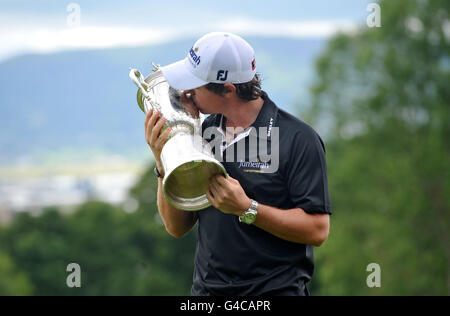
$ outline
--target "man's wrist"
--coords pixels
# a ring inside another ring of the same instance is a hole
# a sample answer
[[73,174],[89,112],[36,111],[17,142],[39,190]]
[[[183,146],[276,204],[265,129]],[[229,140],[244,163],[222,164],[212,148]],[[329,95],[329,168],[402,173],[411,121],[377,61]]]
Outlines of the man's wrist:
[[249,225],[254,223],[256,220],[256,219],[258,212],[258,202],[254,200],[251,200],[251,203],[249,208],[240,216],[239,217],[239,222],[241,222]]
[[244,208],[239,210],[235,215],[239,217],[240,217],[250,208],[252,201],[250,198],[247,198],[247,199],[244,205],[245,205]]
[[161,176],[164,177],[164,170],[162,166],[162,163],[160,161],[156,161],[156,168]]

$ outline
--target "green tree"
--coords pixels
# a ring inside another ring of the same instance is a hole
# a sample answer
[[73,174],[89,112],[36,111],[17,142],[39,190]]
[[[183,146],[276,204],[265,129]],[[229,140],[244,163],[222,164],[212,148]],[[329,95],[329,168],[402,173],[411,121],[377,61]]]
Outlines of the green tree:
[[[307,116],[310,123],[326,134],[330,192],[334,211],[329,239],[325,245],[317,251],[318,273],[315,284],[316,294],[359,295],[450,295],[450,178],[449,105],[450,59],[449,53],[450,31],[450,2],[444,0],[380,1],[382,28],[371,28],[362,25],[356,34],[350,35],[341,34],[332,39],[316,65],[317,81],[312,89],[313,105]],[[380,289],[371,289],[366,286],[366,266],[372,262],[380,264],[382,272],[382,284]]]
[[[163,267],[165,272],[170,278],[166,285],[160,288],[152,287],[152,293],[157,293],[165,295],[189,295],[191,286],[194,266],[194,258],[196,243],[196,225],[189,234],[180,239],[176,239],[169,235],[165,229],[159,214],[156,203],[157,186],[157,180],[153,172],[154,166],[153,164],[142,176],[140,181],[136,185],[130,192],[131,197],[137,200],[139,206],[136,215],[136,220],[141,222],[142,229],[136,239],[141,238],[140,244],[144,252],[154,259],[157,265]],[[146,241],[144,232],[149,230],[153,231],[157,237],[157,241],[153,242]]]
[[[129,214],[119,207],[100,202],[92,201],[84,204],[70,214],[62,214],[58,208],[49,208],[37,217],[24,213],[17,217],[13,223],[0,232],[0,249],[5,250],[0,255],[0,294],[69,295],[188,295],[192,283],[193,261],[195,246],[195,231],[181,239],[175,239],[166,232],[159,217],[155,200],[157,184],[150,168],[132,191],[132,195],[140,205],[135,213]],[[81,288],[69,288],[65,282],[70,273],[65,270],[69,263],[77,263],[81,269]]]
[[1,241],[2,247],[9,255],[17,268],[25,274],[33,286],[35,295],[43,295],[60,294],[61,290],[65,288],[65,267],[67,266],[65,255],[69,247],[68,229],[66,221],[56,209],[50,209],[39,217],[33,217],[26,213],[21,214],[17,218],[6,231]]
[[0,296],[14,296],[31,295],[33,291],[32,285],[24,273],[18,271],[15,267],[14,263],[11,258],[7,255],[0,252]]

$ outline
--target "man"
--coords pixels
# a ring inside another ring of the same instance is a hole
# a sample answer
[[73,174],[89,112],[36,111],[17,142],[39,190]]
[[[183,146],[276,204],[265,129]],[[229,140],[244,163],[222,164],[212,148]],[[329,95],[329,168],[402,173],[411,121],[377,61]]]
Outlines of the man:
[[[199,111],[205,114],[212,114],[203,122],[203,130],[216,130],[215,137],[221,137],[220,155],[225,158],[228,151],[249,140],[252,131],[264,128],[268,133],[258,133],[257,139],[270,143],[273,152],[271,161],[261,162],[259,151],[254,158],[246,144],[245,161],[236,159],[236,154],[229,155],[232,159],[223,162],[229,177],[219,176],[212,178],[206,196],[213,206],[197,212],[187,212],[176,209],[167,202],[162,191],[163,170],[160,158],[161,151],[171,129],[159,134],[166,120],[157,112],[149,112],[145,121],[146,139],[154,154],[156,161],[156,172],[159,177],[157,205],[167,231],[176,238],[184,237],[198,221],[198,238],[191,295],[309,295],[306,284],[311,278],[314,270],[313,255],[313,246],[319,246],[328,238],[330,206],[328,190],[324,145],[315,131],[304,122],[278,108],[260,88],[260,82],[256,72],[254,50],[244,39],[230,33],[210,33],[199,39],[194,45],[185,59],[162,68],[164,76],[173,88],[184,90],[181,99],[184,107],[194,115]],[[209,142],[214,137],[204,136]],[[274,161],[278,164],[272,169]]]

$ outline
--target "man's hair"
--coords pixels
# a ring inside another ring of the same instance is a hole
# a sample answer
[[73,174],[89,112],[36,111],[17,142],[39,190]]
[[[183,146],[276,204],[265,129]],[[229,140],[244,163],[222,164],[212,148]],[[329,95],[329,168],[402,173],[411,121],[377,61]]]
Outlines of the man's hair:
[[[246,101],[250,101],[255,100],[262,96],[263,92],[261,89],[261,81],[258,74],[255,74],[254,78],[250,81],[245,83],[237,84],[233,84],[236,88],[236,93],[240,99]],[[224,84],[213,83],[209,83],[204,87],[210,91],[219,95],[224,95]]]

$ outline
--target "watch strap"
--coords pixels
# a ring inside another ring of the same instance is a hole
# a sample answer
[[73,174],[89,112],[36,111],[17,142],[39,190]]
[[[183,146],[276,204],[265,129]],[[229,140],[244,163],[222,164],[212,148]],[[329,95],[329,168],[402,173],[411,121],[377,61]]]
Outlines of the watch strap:
[[251,224],[255,221],[253,221],[250,223],[245,221],[245,219],[246,215],[251,214],[253,214],[256,220],[256,216],[258,212],[258,202],[252,199],[251,202],[251,204],[248,210],[244,212],[240,217],[239,215],[239,222],[243,222],[247,224]]
[[160,173],[156,166],[155,165],[154,171],[155,175],[159,178],[164,178]]

